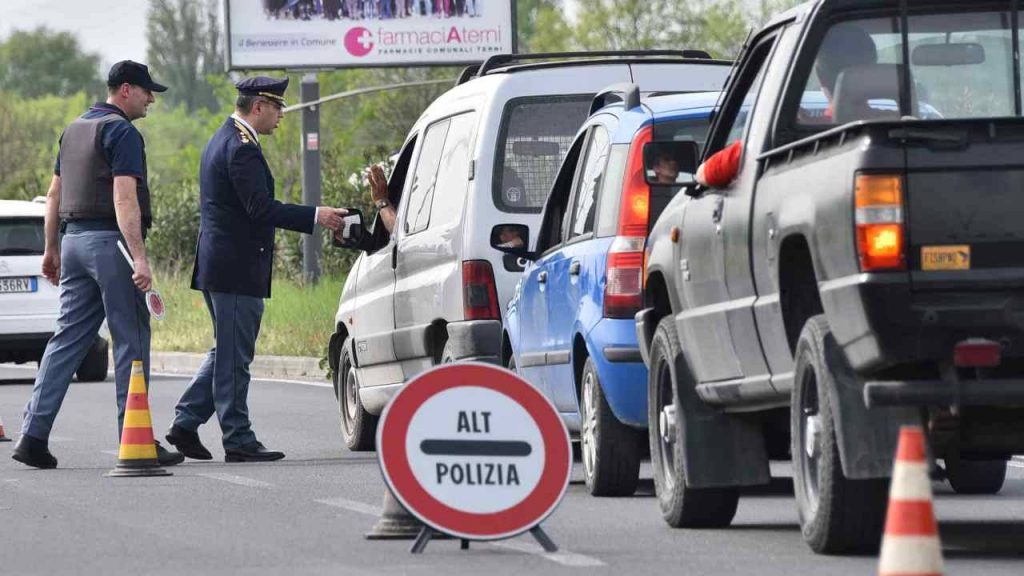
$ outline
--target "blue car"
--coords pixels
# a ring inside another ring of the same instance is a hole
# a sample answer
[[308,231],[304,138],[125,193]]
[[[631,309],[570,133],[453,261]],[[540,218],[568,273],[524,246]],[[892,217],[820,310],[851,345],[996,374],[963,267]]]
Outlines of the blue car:
[[[672,157],[655,158],[658,149],[671,150],[673,145],[702,146],[718,93],[683,94],[641,97],[638,86],[611,87],[594,98],[590,116],[577,135],[553,183],[533,249],[511,247],[501,239],[511,236],[497,226],[491,244],[529,261],[504,315],[503,361],[509,367],[547,395],[560,412],[571,433],[578,434],[587,488],[592,495],[631,495],[637,487],[640,461],[647,453],[647,370],[640,355],[634,327],[634,316],[642,307],[644,250],[648,230],[669,200],[691,179],[696,167],[681,167]],[[520,237],[534,237],[523,230]]]

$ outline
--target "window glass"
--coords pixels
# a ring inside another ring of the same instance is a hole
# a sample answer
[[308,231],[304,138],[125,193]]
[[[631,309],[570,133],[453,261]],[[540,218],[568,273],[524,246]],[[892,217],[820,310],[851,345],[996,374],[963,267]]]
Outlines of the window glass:
[[553,96],[516,99],[506,106],[498,141],[493,179],[495,204],[501,211],[540,213],[548,195],[551,184],[576,133],[587,118],[592,95],[575,96]]
[[42,218],[21,218],[17,219],[0,219],[0,255],[12,256],[17,255],[40,255],[44,253],[45,242],[43,220]]
[[406,207],[403,229],[408,234],[413,234],[426,228],[429,221],[432,192],[435,185],[437,171],[450,121],[445,119],[429,127],[424,136],[415,170],[408,194],[408,198],[404,199]]
[[700,151],[703,151],[710,125],[708,112],[690,114],[686,117],[669,120],[659,120],[655,122],[653,129],[653,141],[692,141],[697,143]]
[[598,125],[593,128],[582,168],[579,172],[577,183],[574,187],[575,191],[570,238],[582,235],[594,231],[595,204],[597,193],[600,187],[609,152],[609,136],[607,130],[602,126]]
[[[909,114],[922,119],[992,117],[1015,115],[1013,52],[1010,12],[979,12],[912,14],[908,19],[911,88]],[[903,40],[898,13],[887,17],[843,21],[832,25],[822,39],[813,67],[809,70],[797,117],[797,125],[809,127],[829,127],[859,120],[894,119],[901,117],[900,103],[904,89],[903,72]]]
[[451,119],[441,157],[435,185],[432,191],[432,203],[430,223],[431,228],[459,221],[462,214],[469,181],[470,145],[475,125],[476,114],[464,114]]

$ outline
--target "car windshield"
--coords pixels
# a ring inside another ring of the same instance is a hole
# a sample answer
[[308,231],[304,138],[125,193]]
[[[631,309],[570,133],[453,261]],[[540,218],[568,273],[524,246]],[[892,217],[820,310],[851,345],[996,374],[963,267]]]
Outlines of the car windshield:
[[[824,35],[806,82],[797,117],[797,124],[805,126],[837,125],[859,120],[890,119],[911,116],[921,119],[951,119],[1020,116],[1019,88],[1021,72],[1014,65],[1014,37],[1010,10],[909,15],[906,36],[901,29],[899,15],[835,22]],[[909,54],[909,84],[904,77],[905,54]],[[904,86],[911,86],[909,95]]]
[[44,251],[44,227],[42,218],[20,218],[18,219],[0,219],[0,255],[42,255]]
[[541,212],[555,175],[577,132],[587,117],[592,95],[554,96],[524,98],[513,100],[506,106],[496,152],[493,192],[496,206],[505,212]]

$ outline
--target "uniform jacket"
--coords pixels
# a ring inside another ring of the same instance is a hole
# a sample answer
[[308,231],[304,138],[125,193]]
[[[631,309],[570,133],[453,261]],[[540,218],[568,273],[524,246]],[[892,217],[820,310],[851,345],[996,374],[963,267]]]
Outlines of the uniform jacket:
[[229,117],[208,142],[202,155],[200,171],[200,228],[192,280],[192,289],[232,293],[264,298],[270,297],[275,227],[312,234],[315,223],[315,207],[280,203],[274,196],[275,182],[255,136],[242,124]]

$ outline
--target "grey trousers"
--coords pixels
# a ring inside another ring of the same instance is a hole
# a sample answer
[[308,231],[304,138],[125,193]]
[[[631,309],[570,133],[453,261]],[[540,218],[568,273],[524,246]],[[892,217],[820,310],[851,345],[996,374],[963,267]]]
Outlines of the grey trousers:
[[181,397],[176,408],[175,426],[194,432],[216,412],[222,431],[222,442],[225,449],[234,449],[256,441],[249,416],[247,398],[250,379],[249,366],[253,359],[264,306],[262,298],[221,292],[202,291],[214,326],[214,344],[200,368]]
[[143,294],[132,282],[132,271],[115,244],[121,235],[115,231],[87,231],[66,234],[61,241],[61,271],[59,287],[60,308],[57,330],[48,343],[40,363],[31,398],[26,407],[21,433],[43,440],[47,440],[72,378],[91,347],[105,316],[113,343],[119,438],[123,422],[132,364],[137,359],[144,363],[147,384],[149,383],[150,321]]

